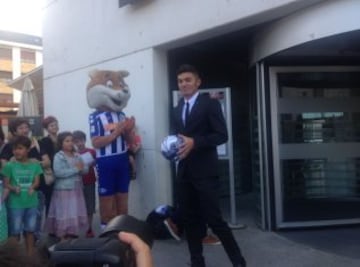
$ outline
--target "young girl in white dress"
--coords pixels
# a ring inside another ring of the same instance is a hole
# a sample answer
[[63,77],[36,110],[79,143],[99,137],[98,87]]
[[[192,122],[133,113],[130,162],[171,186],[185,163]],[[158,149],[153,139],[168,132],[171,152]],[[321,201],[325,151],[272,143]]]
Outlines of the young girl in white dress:
[[82,186],[82,174],[88,173],[87,167],[83,162],[79,154],[75,153],[73,142],[73,137],[71,132],[63,132],[58,135],[57,143],[59,147],[59,152],[55,153],[53,165],[55,179],[54,190],[51,201],[46,225],[47,229],[50,234],[54,234],[62,239],[62,240],[79,236],[80,233],[88,227],[88,222],[86,209]]

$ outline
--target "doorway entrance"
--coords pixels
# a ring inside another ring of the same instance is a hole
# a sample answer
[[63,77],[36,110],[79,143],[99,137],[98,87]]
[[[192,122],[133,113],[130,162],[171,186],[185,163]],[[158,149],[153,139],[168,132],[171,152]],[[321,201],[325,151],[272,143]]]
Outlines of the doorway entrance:
[[272,123],[271,132],[273,148],[273,168],[275,199],[276,223],[277,228],[359,223],[360,193],[360,67],[313,67],[269,67],[270,102]]

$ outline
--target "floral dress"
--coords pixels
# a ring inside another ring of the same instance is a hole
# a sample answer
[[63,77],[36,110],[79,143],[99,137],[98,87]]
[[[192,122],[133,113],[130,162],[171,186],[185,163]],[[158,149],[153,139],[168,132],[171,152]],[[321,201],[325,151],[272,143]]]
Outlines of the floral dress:
[[[81,175],[75,166],[77,161],[81,160],[80,156],[69,157],[65,155],[61,150],[54,156],[54,173],[56,178],[55,181],[54,189],[50,204],[48,216],[46,223],[46,228],[49,233],[54,234],[59,237],[73,236],[77,236],[88,227],[88,220],[85,202],[82,187],[82,179]],[[83,171],[87,173],[87,169]]]

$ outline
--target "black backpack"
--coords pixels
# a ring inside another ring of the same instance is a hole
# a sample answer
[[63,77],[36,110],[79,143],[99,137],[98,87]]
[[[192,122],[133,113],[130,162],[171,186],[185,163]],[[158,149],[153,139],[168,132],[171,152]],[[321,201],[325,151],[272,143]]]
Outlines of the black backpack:
[[176,218],[177,212],[175,208],[171,206],[167,205],[161,205],[149,213],[146,219],[147,224],[148,223],[152,230],[153,234],[156,239],[168,239],[172,238],[172,237],[164,223],[166,219],[170,218],[175,222],[176,222]]

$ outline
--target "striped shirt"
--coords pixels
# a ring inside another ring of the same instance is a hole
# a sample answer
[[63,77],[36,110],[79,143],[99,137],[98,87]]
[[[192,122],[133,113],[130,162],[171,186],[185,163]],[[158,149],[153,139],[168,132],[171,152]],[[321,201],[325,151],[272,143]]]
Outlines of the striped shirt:
[[[105,111],[107,112],[99,111],[95,111],[89,115],[90,133],[91,138],[99,136],[106,136],[110,135],[117,123],[125,120],[125,114],[122,112],[115,112]],[[111,143],[103,147],[96,149],[96,158],[122,154],[127,152],[127,146],[123,137],[119,136]]]

